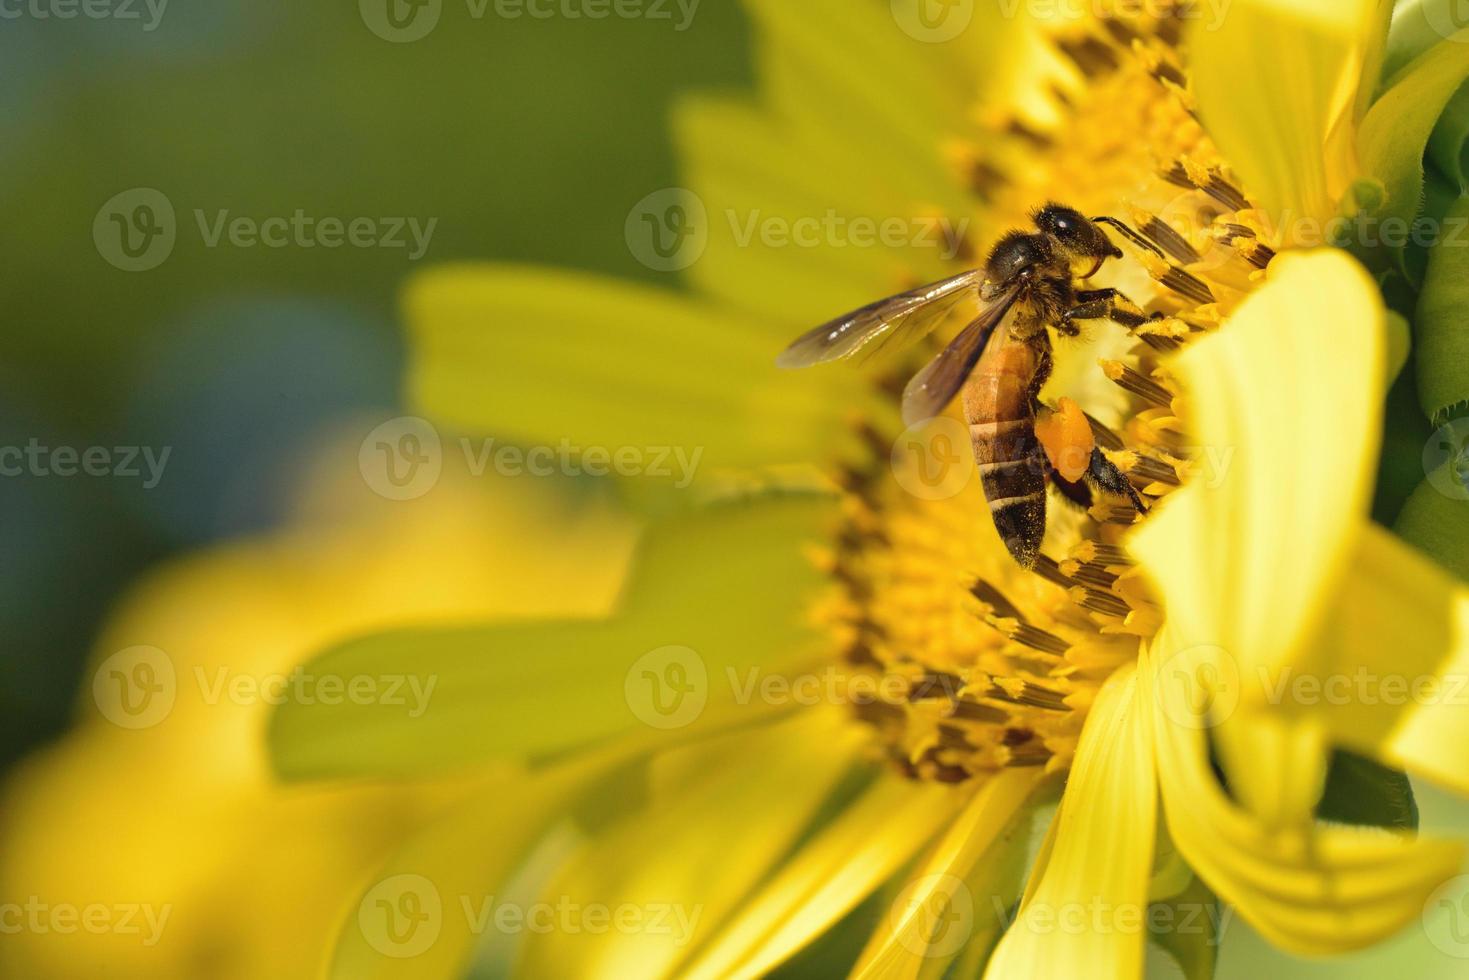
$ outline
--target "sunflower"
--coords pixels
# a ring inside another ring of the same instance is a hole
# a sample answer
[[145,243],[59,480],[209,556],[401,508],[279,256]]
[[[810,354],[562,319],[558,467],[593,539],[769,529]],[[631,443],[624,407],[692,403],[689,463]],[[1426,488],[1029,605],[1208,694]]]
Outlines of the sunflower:
[[[1369,271],[1412,277],[1407,251],[1350,240],[1366,218],[1417,217],[1430,132],[1469,68],[1449,38],[1383,79],[1389,4],[1241,0],[1215,21],[1192,5],[1121,3],[1052,25],[998,16],[963,28],[907,5],[746,2],[759,30],[763,103],[696,98],[675,115],[689,186],[642,202],[629,220],[632,249],[655,267],[685,267],[691,295],[536,269],[453,266],[417,278],[405,302],[415,341],[414,394],[432,415],[454,426],[590,447],[700,447],[705,464],[689,493],[642,486],[636,498],[654,517],[617,614],[605,620],[388,633],[342,645],[315,661],[318,671],[416,670],[439,681],[434,710],[410,725],[364,707],[285,706],[271,730],[276,766],[286,777],[417,776],[510,756],[532,765],[403,847],[340,935],[336,976],[455,975],[475,958],[513,955],[486,937],[492,895],[527,915],[512,952],[525,976],[761,976],[857,922],[872,895],[882,910],[851,970],[858,976],[1139,976],[1150,935],[1196,977],[1211,973],[1222,899],[1280,947],[1310,954],[1356,949],[1400,929],[1461,863],[1460,844],[1417,838],[1402,768],[1469,790],[1452,750],[1468,721],[1444,702],[1311,701],[1291,680],[1411,672],[1445,681],[1464,670],[1469,590],[1368,519],[1384,396],[1408,356],[1408,331]],[[1058,499],[1035,567],[1018,567],[995,532],[955,417],[904,432],[893,368],[777,375],[770,355],[811,321],[958,269],[1049,199],[1132,223],[1139,245],[1094,280],[1121,291],[1148,316],[1130,331],[1105,325],[1061,349],[1044,397],[1058,406],[1050,425],[1082,427],[1141,496],[1144,511],[1102,494],[1069,508]],[[856,219],[915,230],[905,247],[861,247]],[[1346,825],[1342,792],[1365,805],[1372,828]],[[627,928],[592,928],[589,910],[626,915]],[[802,247],[814,219],[832,248]],[[1355,249],[1307,247],[1317,234]]]

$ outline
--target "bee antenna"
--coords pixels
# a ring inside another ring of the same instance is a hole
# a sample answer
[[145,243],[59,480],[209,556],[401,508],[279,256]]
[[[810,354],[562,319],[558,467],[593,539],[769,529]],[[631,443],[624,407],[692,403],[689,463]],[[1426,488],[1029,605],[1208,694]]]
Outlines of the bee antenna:
[[1108,216],[1099,216],[1091,219],[1094,223],[1112,226],[1126,238],[1134,244],[1161,257],[1165,257],[1161,249],[1148,240],[1125,223],[1119,219]]

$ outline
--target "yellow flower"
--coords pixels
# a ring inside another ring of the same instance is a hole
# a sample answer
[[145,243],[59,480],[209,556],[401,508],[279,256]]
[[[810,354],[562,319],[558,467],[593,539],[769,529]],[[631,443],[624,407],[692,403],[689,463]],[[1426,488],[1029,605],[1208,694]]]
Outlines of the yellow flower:
[[[376,498],[357,474],[355,441],[347,453],[332,453],[293,522],[277,531],[178,561],[148,577],[120,607],[103,632],[75,729],[61,742],[26,761],[8,781],[0,798],[0,900],[5,910],[0,972],[9,977],[236,978],[319,976],[337,924],[357,903],[362,884],[404,836],[473,788],[462,780],[418,786],[281,787],[272,781],[261,738],[273,697],[331,693],[323,680],[294,672],[310,650],[358,632],[420,621],[533,614],[598,615],[609,607],[631,539],[630,528],[593,507],[573,507],[540,488],[504,485],[484,494],[465,475],[446,473],[431,494],[410,504]],[[128,715],[109,675],[118,655],[142,649],[157,691],[123,694],[138,714]],[[572,540],[608,555],[606,563],[569,558],[563,545]]]
[[[687,257],[692,296],[535,269],[448,267],[416,279],[407,295],[417,399],[440,419],[537,443],[702,450],[698,496],[718,502],[655,522],[617,614],[604,621],[396,632],[346,643],[317,660],[319,670],[379,671],[410,662],[441,681],[435,710],[413,725],[385,725],[369,710],[287,706],[271,730],[277,767],[288,777],[434,773],[505,757],[541,762],[408,842],[381,879],[425,882],[412,907],[437,907],[429,947],[384,951],[382,938],[349,922],[334,961],[337,977],[453,975],[472,959],[484,921],[442,910],[511,890],[524,909],[681,910],[677,926],[595,930],[565,918],[523,935],[516,955],[526,976],[758,976],[794,957],[883,887],[890,898],[853,969],[855,976],[934,976],[956,961],[964,976],[1140,976],[1150,907],[1213,908],[1214,892],[1284,948],[1313,953],[1359,948],[1403,926],[1460,863],[1460,845],[1319,822],[1330,749],[1343,745],[1462,786],[1448,753],[1460,721],[1448,710],[1280,703],[1279,672],[1386,670],[1381,658],[1410,644],[1424,671],[1451,671],[1468,652],[1464,590],[1365,519],[1385,388],[1406,357],[1406,334],[1359,263],[1343,251],[1296,251],[1295,217],[1407,201],[1433,120],[1413,114],[1385,145],[1374,112],[1449,79],[1435,48],[1374,98],[1387,20],[1378,6],[1244,0],[1214,29],[1195,27],[1171,4],[1035,30],[1012,21],[925,46],[931,26],[873,5],[747,0],[761,37],[764,107],[729,99],[694,99],[675,118],[690,185],[629,220],[665,233],[650,262]],[[1098,442],[1157,512],[1131,532],[1134,510],[1099,499],[1085,512],[1054,508],[1041,560],[1027,572],[1007,556],[967,461],[952,489],[929,477],[954,448],[897,422],[890,372],[774,373],[770,355],[811,322],[952,269],[1049,198],[1133,222],[1156,251],[1133,251],[1099,278],[1159,316],[1129,332],[1108,325],[1061,349],[1045,398],[1071,397],[1090,413]],[[945,230],[940,248],[801,247],[797,230],[832,214],[849,223],[898,216]],[[1212,932],[1157,937],[1198,977],[1212,971]],[[1029,823],[1065,781],[1059,809],[1026,877]],[[997,92],[1000,63],[1020,81]]]

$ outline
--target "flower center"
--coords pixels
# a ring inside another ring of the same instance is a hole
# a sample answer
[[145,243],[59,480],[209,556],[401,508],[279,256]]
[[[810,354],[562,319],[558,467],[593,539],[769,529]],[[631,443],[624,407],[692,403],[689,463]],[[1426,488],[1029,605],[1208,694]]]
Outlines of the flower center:
[[[1020,568],[996,533],[963,425],[956,415],[901,434],[895,413],[858,424],[867,458],[841,463],[842,518],[820,560],[834,584],[816,611],[865,697],[852,699],[858,718],[873,729],[884,754],[913,778],[957,782],[1018,766],[1068,769],[1087,712],[1105,678],[1137,655],[1139,643],[1157,630],[1161,614],[1120,544],[1123,533],[1140,517],[1134,507],[1101,495],[1078,503],[1052,488],[1044,547],[1033,569]],[[1027,224],[1030,211],[1048,199],[1127,222],[1141,235],[1086,288],[1118,288],[1153,318],[1134,329],[1098,322],[1078,341],[1058,341],[1055,372],[1040,396],[1044,404],[1074,398],[1086,415],[1063,403],[1060,426],[1085,417],[1097,445],[1150,507],[1208,463],[1188,442],[1181,400],[1160,358],[1218,325],[1253,287],[1274,253],[1262,240],[1264,225],[1195,118],[1176,48],[1181,32],[1178,19],[1116,15],[1061,31],[1050,39],[1054,71],[1040,72],[1040,91],[1023,113],[999,117],[983,144],[950,144],[946,152],[979,201],[979,226],[998,234]],[[905,374],[883,379],[884,390],[900,391]]]

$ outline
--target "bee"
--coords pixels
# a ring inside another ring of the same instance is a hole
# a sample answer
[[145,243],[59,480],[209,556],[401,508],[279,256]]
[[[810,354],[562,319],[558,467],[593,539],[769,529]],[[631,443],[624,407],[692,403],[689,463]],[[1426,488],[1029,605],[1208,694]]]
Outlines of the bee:
[[1097,492],[1125,498],[1140,513],[1145,505],[1129,481],[1095,444],[1089,419],[1067,398],[1057,408],[1042,403],[1038,394],[1053,370],[1051,331],[1076,337],[1081,321],[1108,320],[1132,329],[1150,318],[1116,289],[1079,290],[1077,282],[1093,277],[1107,260],[1124,256],[1101,228],[1110,225],[1135,245],[1161,255],[1159,249],[1117,218],[1087,218],[1073,208],[1051,202],[1033,213],[1035,232],[1012,231],[996,242],[983,267],[875,302],[813,329],[795,340],[776,361],[783,368],[799,368],[911,344],[931,332],[964,300],[979,299],[979,310],[970,323],[906,385],[902,401],[903,419],[909,427],[937,415],[960,393],[981,482],[998,532],[1015,561],[1028,570],[1037,562],[1046,525],[1046,485],[1048,477],[1067,499],[1087,507]]

